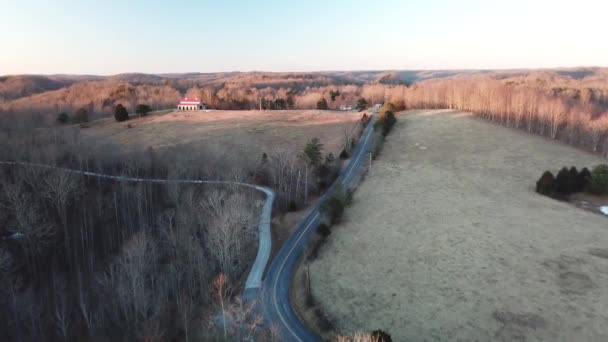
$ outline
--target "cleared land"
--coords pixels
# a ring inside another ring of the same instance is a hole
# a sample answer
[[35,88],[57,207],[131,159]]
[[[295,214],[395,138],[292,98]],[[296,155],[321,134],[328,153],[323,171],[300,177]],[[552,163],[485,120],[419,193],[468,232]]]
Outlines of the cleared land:
[[262,152],[269,152],[279,149],[288,149],[301,150],[311,138],[318,137],[325,146],[326,152],[339,153],[344,142],[344,132],[353,128],[363,113],[308,110],[278,111],[226,111],[213,110],[209,111],[173,112],[165,114],[133,119],[123,123],[116,123],[113,119],[105,119],[97,121],[89,128],[82,130],[83,140],[98,147],[117,148],[124,152],[142,150],[149,147],[160,148],[178,145],[187,145],[203,148],[215,148],[220,145],[223,152],[247,158],[251,156],[259,158]]
[[336,228],[316,261],[311,264],[312,288],[316,300],[336,323],[337,330],[342,333],[383,329],[391,333],[395,341],[443,340],[487,341],[492,340],[513,341],[597,341],[608,340],[608,218],[534,193],[534,183],[545,169],[555,170],[563,165],[592,166],[605,160],[565,145],[490,124],[461,113],[438,111],[420,111],[400,115],[398,125],[385,144],[382,154],[368,177],[356,193],[354,205],[347,210],[344,223]]

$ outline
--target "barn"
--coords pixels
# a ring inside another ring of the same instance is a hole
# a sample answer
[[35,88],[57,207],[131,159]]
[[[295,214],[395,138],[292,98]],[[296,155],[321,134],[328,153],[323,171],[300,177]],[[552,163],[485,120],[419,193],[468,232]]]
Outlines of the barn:
[[177,107],[178,110],[190,111],[193,110],[199,110],[206,109],[205,104],[198,98],[185,98],[181,99]]

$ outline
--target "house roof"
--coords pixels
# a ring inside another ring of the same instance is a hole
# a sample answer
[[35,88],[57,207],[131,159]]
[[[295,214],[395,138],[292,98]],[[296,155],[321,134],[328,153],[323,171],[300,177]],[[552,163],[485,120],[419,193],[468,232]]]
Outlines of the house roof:
[[198,98],[182,98],[179,103],[181,105],[191,105],[195,104],[198,105],[202,104],[202,101]]

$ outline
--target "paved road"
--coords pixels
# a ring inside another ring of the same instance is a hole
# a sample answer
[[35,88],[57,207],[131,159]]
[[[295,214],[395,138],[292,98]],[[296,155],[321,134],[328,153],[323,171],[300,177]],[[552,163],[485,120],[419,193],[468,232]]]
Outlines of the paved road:
[[315,341],[319,340],[299,319],[291,305],[290,296],[290,289],[293,276],[299,261],[310,239],[319,223],[320,213],[320,205],[335,189],[338,185],[345,189],[350,188],[355,177],[368,159],[367,154],[371,152],[373,137],[373,125],[377,117],[374,113],[359,142],[355,149],[347,167],[326,193],[321,198],[318,203],[307,215],[303,221],[287,240],[271,263],[263,285],[262,294],[262,303],[267,320],[272,324],[276,325],[280,330],[280,335],[283,341]]
[[259,240],[257,256],[247,278],[243,295],[246,299],[254,296],[258,293],[262,283],[262,277],[270,255],[271,249],[271,236],[270,227],[272,207],[275,195],[271,189],[264,187],[246,183],[211,180],[187,180],[177,179],[173,180],[161,179],[140,178],[102,174],[93,172],[63,168],[50,165],[24,162],[8,161],[0,161],[0,165],[10,165],[34,167],[45,169],[57,170],[92,177],[131,182],[164,183],[201,184],[236,185],[255,189],[265,194],[266,199],[260,215],[259,226]]

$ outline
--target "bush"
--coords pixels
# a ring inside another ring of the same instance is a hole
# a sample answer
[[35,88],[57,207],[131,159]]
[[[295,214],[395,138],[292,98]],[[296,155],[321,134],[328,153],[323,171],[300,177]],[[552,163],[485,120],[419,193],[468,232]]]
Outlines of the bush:
[[329,109],[328,104],[325,98],[321,98],[317,103],[317,109],[322,110],[327,110]]
[[322,204],[321,209],[322,212],[327,218],[332,225],[340,222],[342,218],[345,208],[352,203],[353,196],[350,190],[345,191],[341,189],[336,189],[334,193]]
[[339,155],[339,157],[341,160],[345,160],[349,158],[350,156],[348,152],[344,149],[343,149]]
[[366,127],[370,119],[368,115],[366,114],[368,113],[364,113],[361,118],[360,120],[363,127]]
[[315,309],[315,315],[317,319],[317,324],[320,330],[324,332],[334,331],[334,325],[327,315],[323,312],[322,312],[320,308]]
[[594,194],[600,195],[604,195],[608,194],[608,164],[602,164],[594,167],[591,173],[591,177],[589,183],[589,191]]
[[392,338],[391,335],[386,332],[382,330],[375,330],[371,333],[371,337],[375,340],[373,341],[382,342],[392,342]]
[[79,108],[74,115],[73,120],[74,123],[80,124],[89,122],[89,119],[87,110],[84,108]]
[[396,117],[392,111],[385,111],[384,113],[380,114],[374,126],[375,129],[380,129],[383,137],[386,137],[390,132],[397,121]]
[[331,231],[330,227],[326,224],[325,223],[321,223],[317,228],[316,233],[321,236],[321,237],[326,238],[330,235],[331,235]]
[[148,114],[151,110],[151,108],[149,105],[145,104],[137,104],[135,112],[140,116],[144,116]]
[[358,100],[355,108],[359,111],[362,111],[368,108],[368,104],[366,100],[363,98],[359,98]]
[[114,113],[115,120],[118,122],[122,122],[127,120],[129,119],[129,115],[127,110],[122,104],[118,104],[115,108]]
[[584,167],[578,175],[577,180],[577,187],[578,191],[585,191],[588,187],[590,181],[591,175],[591,173],[588,168]]
[[556,179],[555,187],[556,192],[562,195],[570,195],[573,191],[573,185],[578,177],[578,172],[573,182],[571,171],[564,167],[558,172]]
[[537,181],[536,186],[536,192],[548,196],[552,196],[555,190],[556,182],[555,183],[555,178],[551,172],[549,171],[545,171],[539,180]]
[[293,200],[292,199],[289,203],[288,207],[288,211],[290,212],[294,212],[297,211],[297,206],[295,201]]
[[69,115],[67,113],[63,112],[61,113],[59,113],[57,117],[57,122],[61,124],[67,124],[69,121]]

